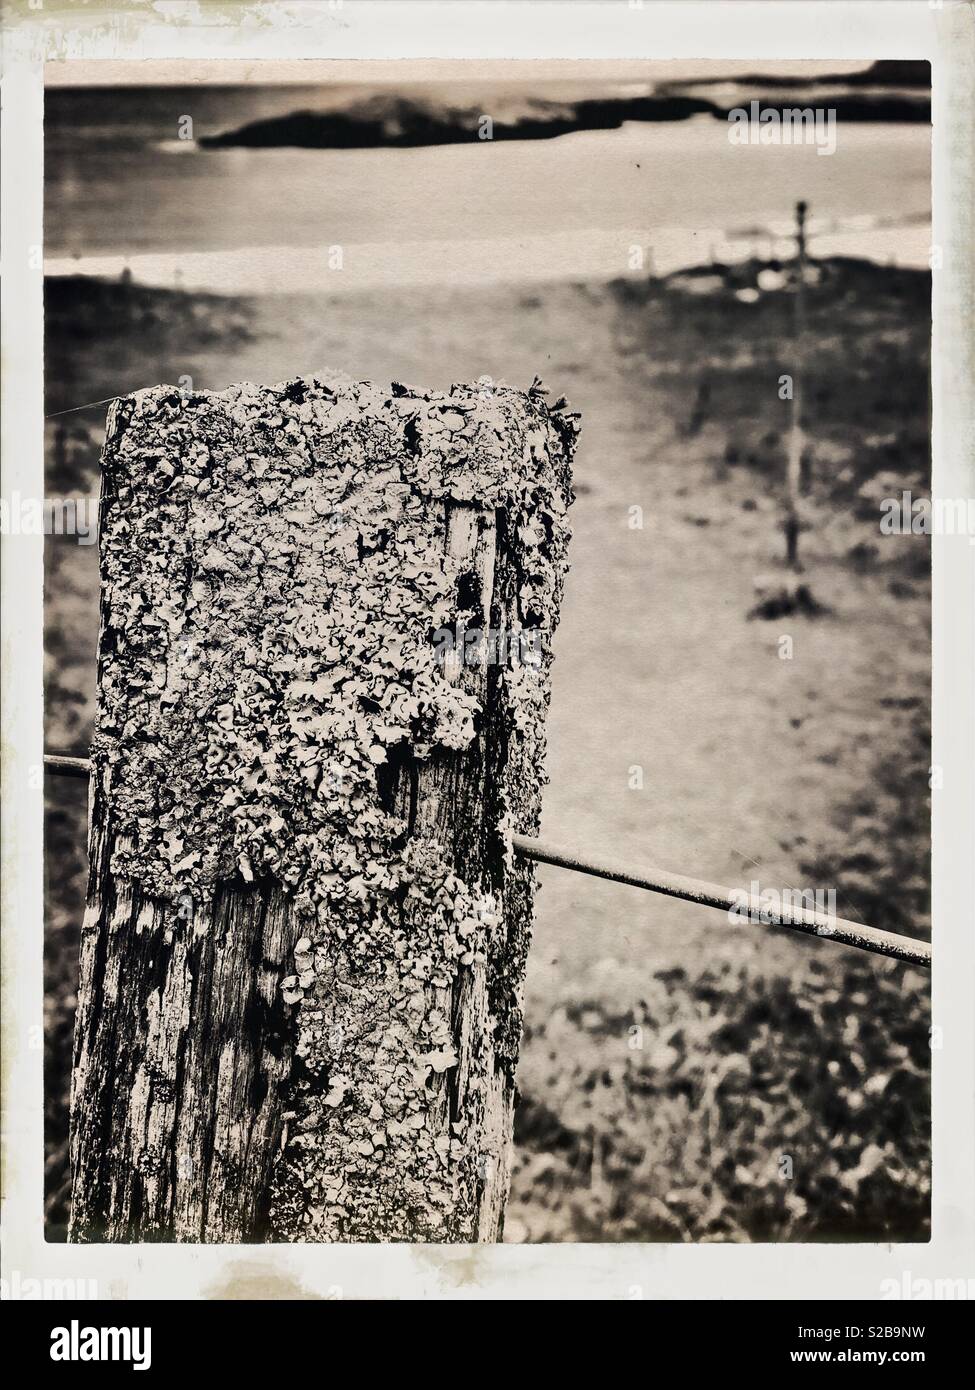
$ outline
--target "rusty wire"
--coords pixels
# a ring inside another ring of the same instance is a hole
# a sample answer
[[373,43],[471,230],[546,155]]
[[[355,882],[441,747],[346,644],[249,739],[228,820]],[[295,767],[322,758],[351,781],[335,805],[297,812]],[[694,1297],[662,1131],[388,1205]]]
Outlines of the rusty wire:
[[[721,885],[649,867],[638,870],[622,863],[569,851],[536,838],[512,835],[512,849],[526,859],[609,880],[728,913],[731,908],[741,915],[730,919],[790,929],[924,967],[932,966],[931,944],[800,906],[787,906],[775,913],[762,898]],[[87,779],[91,769],[90,759],[62,754],[44,754],[44,767],[53,775]]]

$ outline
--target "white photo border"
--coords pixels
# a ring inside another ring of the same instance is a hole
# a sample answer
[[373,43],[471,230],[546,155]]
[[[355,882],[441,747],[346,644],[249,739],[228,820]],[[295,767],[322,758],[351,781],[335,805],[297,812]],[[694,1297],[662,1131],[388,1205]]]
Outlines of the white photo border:
[[[975,907],[975,549],[964,536],[933,536],[933,763],[944,768],[944,787],[933,793],[933,1020],[945,1039],[933,1056],[933,1234],[928,1244],[738,1244],[380,1245],[72,1245],[45,1243],[43,1231],[43,1051],[35,1044],[43,1013],[42,793],[37,785],[42,756],[43,536],[5,537],[0,554],[2,588],[3,1278],[95,1282],[101,1298],[748,1299],[880,1299],[893,1281],[907,1292],[915,1280],[968,1280],[975,1272]],[[601,0],[298,0],[240,5],[199,0],[73,6],[60,0],[22,0],[5,5],[3,67],[2,492],[43,496],[43,323],[42,319],[43,99],[44,63],[140,63],[139,81],[152,81],[154,63],[235,61],[256,81],[268,61],[354,60],[358,77],[375,61],[467,59],[929,59],[933,76],[933,241],[943,255],[933,275],[933,494],[975,497],[975,276],[973,272],[973,150],[975,146],[975,52],[971,6],[958,0],[684,0]]]

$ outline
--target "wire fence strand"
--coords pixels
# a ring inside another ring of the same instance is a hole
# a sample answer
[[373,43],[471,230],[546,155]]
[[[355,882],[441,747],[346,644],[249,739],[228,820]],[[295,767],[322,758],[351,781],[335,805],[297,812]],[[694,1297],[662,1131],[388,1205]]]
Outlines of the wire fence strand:
[[[732,920],[790,929],[924,967],[931,968],[932,952],[929,943],[796,905],[785,906],[779,911],[771,911],[766,901],[742,890],[653,868],[636,869],[623,863],[565,850],[544,840],[513,834],[512,849],[526,859],[605,879],[725,912],[733,909],[740,915]],[[91,767],[90,759],[62,754],[44,754],[44,767],[50,774],[76,778],[89,778]]]

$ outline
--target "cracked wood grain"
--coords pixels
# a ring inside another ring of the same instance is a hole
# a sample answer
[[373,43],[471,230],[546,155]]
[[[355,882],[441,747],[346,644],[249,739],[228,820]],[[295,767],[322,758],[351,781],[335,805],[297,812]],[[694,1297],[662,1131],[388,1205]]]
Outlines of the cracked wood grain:
[[[530,932],[535,870],[511,854],[510,835],[538,829],[551,647],[563,582],[575,419],[540,393],[456,386],[440,394],[339,381],[181,395],[163,387],[115,403],[104,452],[99,710],[93,752],[89,897],[83,931],[72,1101],[73,1240],[498,1240],[507,1190],[522,984]],[[538,637],[537,661],[477,658],[477,647],[438,646],[438,634],[468,630]]]

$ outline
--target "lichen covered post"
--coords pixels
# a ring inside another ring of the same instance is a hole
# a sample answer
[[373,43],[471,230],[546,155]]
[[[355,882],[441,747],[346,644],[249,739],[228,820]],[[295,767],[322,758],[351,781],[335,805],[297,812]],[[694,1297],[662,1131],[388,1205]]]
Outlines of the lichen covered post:
[[72,1100],[73,1240],[498,1240],[507,1188],[522,984],[530,933],[535,869],[511,853],[510,835],[537,833],[552,645],[563,583],[575,418],[541,391],[456,385],[447,393],[318,380],[186,395],[164,387],[141,392],[112,405],[103,457],[101,626],[93,761],[89,897],[83,930]]

